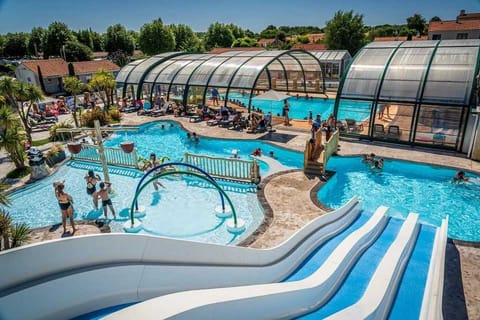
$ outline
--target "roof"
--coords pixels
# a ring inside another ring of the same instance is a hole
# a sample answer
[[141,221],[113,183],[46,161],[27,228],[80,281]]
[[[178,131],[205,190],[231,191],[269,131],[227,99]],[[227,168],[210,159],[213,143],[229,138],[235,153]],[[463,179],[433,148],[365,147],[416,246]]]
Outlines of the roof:
[[471,19],[480,20],[480,13],[462,13],[456,17],[458,18],[456,19],[463,20],[469,20]]
[[442,21],[434,21],[429,23],[429,27],[428,32],[450,31],[457,31],[476,30],[480,30],[480,19],[462,19],[457,22],[456,20]]
[[215,48],[210,51],[209,52],[209,53],[214,54],[218,54],[226,52],[235,51],[263,51],[266,49],[262,47],[234,47],[232,48]]
[[312,43],[304,44],[298,43],[294,45],[293,45],[292,49],[301,49],[309,51],[327,50],[327,48],[325,44],[318,44]]
[[[39,60],[24,60],[20,63],[32,71],[32,72],[38,76],[38,67],[40,67],[43,78],[54,77],[63,77],[69,75],[68,64],[65,60],[58,58],[55,59]],[[73,62],[74,67],[76,75],[85,74],[92,74],[98,71],[98,69],[102,68],[108,71],[117,71],[121,68],[109,60],[100,60],[98,61],[91,61]]]
[[[407,41],[408,37],[406,36],[394,36],[392,37],[376,37],[375,36],[374,41]],[[421,41],[428,40],[428,36],[422,36],[418,37],[414,36],[416,37],[412,37],[411,41]]]
[[108,52],[102,51],[95,51],[97,52],[93,52],[92,56],[94,57],[92,58],[105,58],[109,56]]
[[258,40],[258,43],[272,44],[274,43],[283,42],[275,38],[270,38],[272,39],[266,38],[262,38]]

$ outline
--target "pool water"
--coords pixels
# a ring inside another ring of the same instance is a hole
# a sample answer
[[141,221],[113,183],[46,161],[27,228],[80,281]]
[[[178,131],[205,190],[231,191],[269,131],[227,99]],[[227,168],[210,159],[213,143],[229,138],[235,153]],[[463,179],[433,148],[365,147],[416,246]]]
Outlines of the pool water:
[[[293,119],[306,120],[309,116],[309,111],[312,111],[313,120],[319,113],[324,121],[334,112],[335,99],[322,99],[318,98],[310,99],[292,97],[288,99],[288,101],[290,107],[289,114],[289,118]],[[341,107],[339,110],[338,119],[353,119],[357,121],[363,121],[370,116],[370,104],[368,103],[357,101],[343,101]],[[271,112],[274,115],[282,116],[282,110],[284,105],[284,101],[259,100],[261,99],[252,98],[252,109],[261,109],[263,113]],[[229,99],[240,100],[244,105],[248,106],[248,95],[245,95],[234,93],[229,94]]]
[[409,212],[415,212],[420,215],[420,219],[423,223],[440,226],[442,220],[447,214],[449,218],[449,237],[466,241],[480,241],[480,176],[470,173],[466,173],[470,178],[469,182],[458,184],[450,183],[457,170],[394,160],[385,160],[383,171],[379,173],[372,172],[366,164],[362,163],[360,157],[332,157],[327,168],[337,172],[318,192],[319,199],[328,206],[335,208],[340,207],[356,194],[362,202],[364,209],[372,212],[382,204],[392,209],[388,211],[389,215],[406,217]]

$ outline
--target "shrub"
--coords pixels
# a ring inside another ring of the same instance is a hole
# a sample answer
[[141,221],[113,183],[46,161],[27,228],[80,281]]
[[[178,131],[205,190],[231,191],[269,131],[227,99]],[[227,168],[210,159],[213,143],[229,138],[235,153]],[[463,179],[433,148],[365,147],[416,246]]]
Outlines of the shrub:
[[46,152],[46,157],[53,157],[57,156],[60,152],[64,151],[64,149],[63,145],[59,144],[53,144],[51,148]]
[[7,173],[6,177],[10,179],[22,178],[30,174],[32,170],[31,167],[24,167],[22,168],[17,168]]
[[57,133],[56,130],[62,128],[73,128],[73,125],[65,121],[63,122],[59,122],[54,125],[49,129],[50,131],[50,140],[53,141],[65,141],[71,139],[72,135],[72,133]]
[[120,122],[122,115],[120,111],[116,108],[111,108],[108,113],[110,118],[113,122]]
[[90,110],[82,114],[82,118],[81,121],[83,126],[93,128],[94,126],[94,120],[99,120],[101,126],[108,124],[110,119],[108,114],[97,108]]

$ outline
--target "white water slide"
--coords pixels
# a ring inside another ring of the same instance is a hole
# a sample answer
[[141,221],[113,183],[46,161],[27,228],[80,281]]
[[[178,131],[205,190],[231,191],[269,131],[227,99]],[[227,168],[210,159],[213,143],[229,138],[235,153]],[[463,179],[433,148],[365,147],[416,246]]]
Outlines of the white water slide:
[[[208,244],[140,235],[118,234],[98,235],[64,239],[27,246],[1,253],[2,276],[0,280],[0,319],[67,319],[93,311],[125,303],[142,302],[110,315],[110,319],[149,319],[174,318],[196,319],[207,318],[266,318],[270,319],[300,315],[313,311],[326,301],[319,301],[318,296],[328,297],[334,294],[364,250],[369,247],[382,232],[389,220],[385,214],[387,208],[381,207],[368,220],[360,224],[360,205],[355,198],[343,207],[315,219],[279,246],[264,250]],[[418,231],[415,215],[411,215],[404,224],[386,255],[389,259],[380,261],[386,271],[379,272],[371,290],[376,293],[383,289],[382,297],[366,297],[369,306],[375,300],[376,312],[386,312],[393,300],[380,298],[392,295],[398,284],[405,262],[412,250]],[[437,230],[422,306],[425,320],[441,313],[442,286],[438,283],[443,277],[443,264],[446,234],[446,222]],[[336,237],[340,239],[328,252],[328,257],[317,271],[301,280],[279,283],[298,271],[316,250]],[[390,281],[380,281],[387,276]],[[357,222],[358,228],[352,227]]]

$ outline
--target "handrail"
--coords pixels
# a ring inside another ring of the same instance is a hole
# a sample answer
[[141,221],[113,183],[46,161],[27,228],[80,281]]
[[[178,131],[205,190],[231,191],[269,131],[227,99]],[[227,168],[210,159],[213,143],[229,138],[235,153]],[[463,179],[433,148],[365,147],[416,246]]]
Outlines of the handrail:
[[326,142],[324,147],[322,160],[323,164],[323,174],[325,174],[327,163],[331,156],[337,152],[339,140],[339,130],[336,130],[330,137],[330,139]]
[[[108,165],[124,166],[125,167],[138,168],[138,159],[137,154],[135,149],[130,153],[125,153],[122,149],[118,148],[112,148],[104,147],[104,151],[106,160]],[[82,144],[82,150],[77,154],[71,154],[71,158],[75,160],[82,160],[94,162],[101,163],[99,152],[99,146],[95,145],[86,144]]]
[[214,177],[223,178],[247,182],[258,183],[260,182],[260,174],[258,162],[255,160],[246,160],[229,158],[206,156],[208,155],[199,155],[186,153],[184,159],[186,163],[199,167]]

